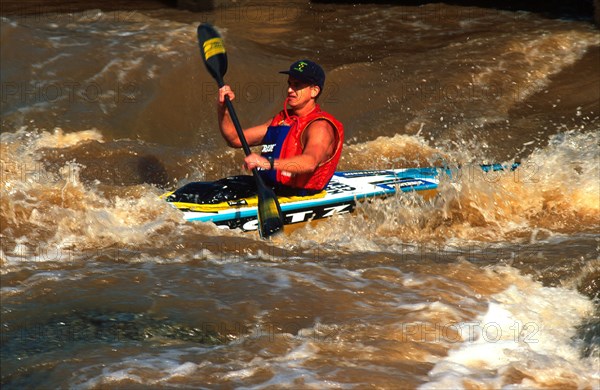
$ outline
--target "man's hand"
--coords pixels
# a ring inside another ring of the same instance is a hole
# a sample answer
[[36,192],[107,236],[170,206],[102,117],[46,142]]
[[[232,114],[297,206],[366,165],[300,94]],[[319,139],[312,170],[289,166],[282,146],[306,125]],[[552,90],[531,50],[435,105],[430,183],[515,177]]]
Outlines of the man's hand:
[[220,88],[218,92],[219,92],[218,100],[219,106],[223,107],[225,102],[225,96],[229,96],[229,98],[232,102],[235,98],[235,95],[231,89],[229,85],[224,85],[224,86]]
[[244,168],[248,170],[251,170],[255,168],[262,168],[268,170],[270,169],[270,162],[266,158],[255,153],[252,153],[244,158]]

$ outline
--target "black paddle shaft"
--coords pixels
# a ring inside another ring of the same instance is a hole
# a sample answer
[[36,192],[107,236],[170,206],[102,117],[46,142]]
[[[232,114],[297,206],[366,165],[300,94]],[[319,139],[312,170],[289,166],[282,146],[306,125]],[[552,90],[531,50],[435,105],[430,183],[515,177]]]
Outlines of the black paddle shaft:
[[[226,94],[225,99],[225,103],[227,108],[229,112],[230,117],[233,123],[245,154],[247,157],[251,152],[251,151],[240,124],[239,120],[233,107],[233,104],[228,96]],[[256,169],[255,167],[253,173]]]

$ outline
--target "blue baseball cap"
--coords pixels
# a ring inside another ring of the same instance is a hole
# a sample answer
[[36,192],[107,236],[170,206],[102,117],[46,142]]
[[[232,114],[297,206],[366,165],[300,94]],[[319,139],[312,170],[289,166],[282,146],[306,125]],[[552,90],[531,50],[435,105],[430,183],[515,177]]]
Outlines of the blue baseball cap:
[[282,74],[287,74],[292,77],[303,82],[313,85],[319,86],[322,92],[325,80],[325,73],[321,67],[316,63],[312,61],[304,59],[295,62],[291,65],[289,70],[278,72]]

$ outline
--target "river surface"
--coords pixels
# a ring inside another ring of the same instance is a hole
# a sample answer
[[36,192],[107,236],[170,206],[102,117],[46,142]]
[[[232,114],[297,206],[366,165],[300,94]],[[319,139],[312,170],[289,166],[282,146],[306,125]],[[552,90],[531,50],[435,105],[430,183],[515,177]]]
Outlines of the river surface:
[[[436,4],[417,6],[303,4],[271,2],[198,13],[169,9],[17,14],[1,18],[2,113],[1,156],[1,383],[3,389],[213,388],[276,389],[415,389],[600,389],[599,231],[600,227],[600,34],[589,21],[550,19],[532,13]],[[321,62],[328,76],[320,104],[345,124],[347,137],[339,170],[447,165],[462,166],[463,175],[443,179],[437,196],[427,201],[409,193],[359,205],[355,212],[304,226],[265,242],[254,233],[221,230],[209,223],[191,223],[157,196],[184,183],[242,173],[242,152],[228,148],[217,131],[215,108],[216,87],[200,60],[195,31],[199,22],[210,22],[223,34],[230,64],[226,80],[238,94],[234,104],[244,127],[263,122],[282,108],[287,79],[278,73],[300,57]],[[483,174],[478,163],[522,163],[517,171]]]

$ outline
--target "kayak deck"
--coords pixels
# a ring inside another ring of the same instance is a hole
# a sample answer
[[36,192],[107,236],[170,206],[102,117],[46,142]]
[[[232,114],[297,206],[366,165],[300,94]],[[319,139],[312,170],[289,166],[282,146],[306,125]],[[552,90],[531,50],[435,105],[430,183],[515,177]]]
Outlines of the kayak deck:
[[[436,168],[410,168],[406,169],[348,171],[336,172],[324,191],[310,196],[291,196],[278,198],[284,218],[286,224],[294,224],[315,219],[325,218],[338,214],[348,213],[353,211],[358,200],[391,195],[399,192],[416,191],[421,192],[435,190],[439,183],[438,177],[439,173]],[[176,191],[160,196],[182,211],[184,219],[192,221],[212,222],[224,228],[240,228],[244,230],[257,230],[257,199],[256,195],[212,203],[200,203],[170,199]],[[187,196],[188,201],[194,196]]]

